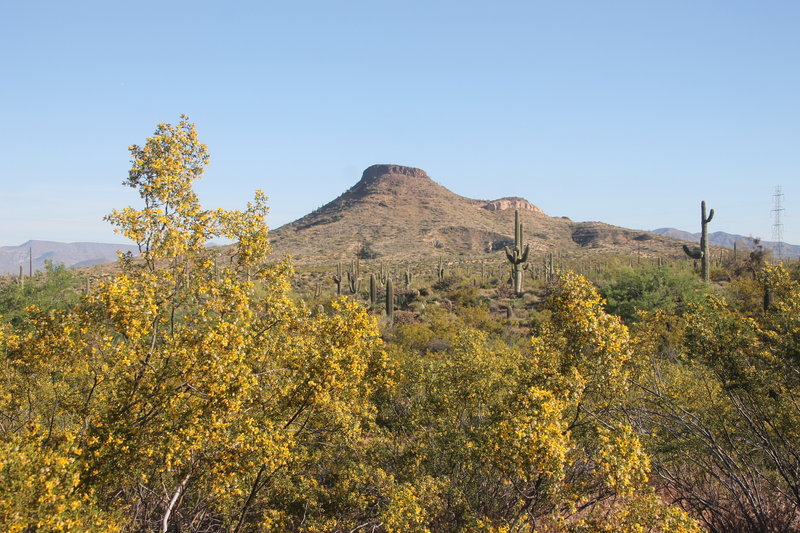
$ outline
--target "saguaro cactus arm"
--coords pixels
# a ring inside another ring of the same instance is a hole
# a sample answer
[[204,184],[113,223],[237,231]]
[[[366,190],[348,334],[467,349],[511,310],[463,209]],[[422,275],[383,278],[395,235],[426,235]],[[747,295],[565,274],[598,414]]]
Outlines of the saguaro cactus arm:
[[705,201],[701,201],[701,208],[702,222],[705,224],[710,223],[713,218],[714,214],[714,208],[710,209],[708,216],[706,217],[705,205]]
[[699,248],[690,249],[687,245],[683,244],[683,249],[686,255],[696,260],[701,258],[703,254],[701,249]]

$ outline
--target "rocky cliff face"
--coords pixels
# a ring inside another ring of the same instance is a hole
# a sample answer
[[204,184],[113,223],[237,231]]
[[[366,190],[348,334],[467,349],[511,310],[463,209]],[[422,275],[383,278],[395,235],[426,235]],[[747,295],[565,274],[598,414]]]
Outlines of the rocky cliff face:
[[507,197],[485,203],[482,208],[492,211],[515,210],[537,212],[535,213],[544,214],[544,211],[523,198],[517,197]]
[[376,180],[377,178],[388,175],[395,175],[404,176],[415,179],[426,179],[430,180],[430,178],[424,170],[416,168],[392,164],[377,164],[371,166],[364,170],[360,182],[370,183]]

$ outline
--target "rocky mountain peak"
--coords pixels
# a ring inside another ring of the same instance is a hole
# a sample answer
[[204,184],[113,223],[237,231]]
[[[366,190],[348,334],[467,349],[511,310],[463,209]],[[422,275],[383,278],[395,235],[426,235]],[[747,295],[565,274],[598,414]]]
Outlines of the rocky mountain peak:
[[[630,250],[634,241],[637,253],[661,252],[671,248],[661,239],[650,240],[644,245],[633,239],[642,233],[597,223],[575,223],[568,219],[549,217],[533,204],[521,197],[505,197],[491,201],[472,199],[454,193],[432,179],[422,169],[392,164],[379,164],[368,167],[358,182],[335,199],[309,214],[270,233],[273,250],[277,255],[291,254],[296,262],[309,264],[336,261],[348,261],[352,258],[425,261],[432,256],[450,255],[482,257],[502,250],[503,246],[514,241],[514,209],[519,210],[520,219],[525,225],[525,239],[534,253],[556,250],[568,252],[594,249],[613,250]],[[683,251],[673,246],[676,254]]]
[[360,182],[366,184],[374,181],[382,176],[388,175],[401,176],[417,179],[422,179],[431,180],[424,170],[417,168],[393,164],[377,164],[371,166],[364,170]]

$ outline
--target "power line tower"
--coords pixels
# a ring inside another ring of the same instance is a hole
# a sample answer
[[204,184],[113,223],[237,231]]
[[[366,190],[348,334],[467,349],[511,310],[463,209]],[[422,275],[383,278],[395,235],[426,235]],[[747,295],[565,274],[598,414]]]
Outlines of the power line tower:
[[782,207],[783,199],[783,193],[780,185],[777,185],[773,197],[773,208],[772,210],[774,218],[772,229],[772,240],[777,243],[776,246],[776,251],[778,259],[782,259],[783,243],[783,224],[781,219],[784,208]]

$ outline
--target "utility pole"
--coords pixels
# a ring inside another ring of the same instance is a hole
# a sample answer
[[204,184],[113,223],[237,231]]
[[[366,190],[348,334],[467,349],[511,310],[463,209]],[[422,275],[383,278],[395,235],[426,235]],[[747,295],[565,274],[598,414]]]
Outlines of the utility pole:
[[776,252],[778,259],[782,259],[783,245],[783,226],[781,218],[784,210],[782,206],[783,196],[782,190],[780,185],[777,185],[773,197],[773,208],[772,210],[774,219],[772,229],[772,240],[777,243],[776,246]]

